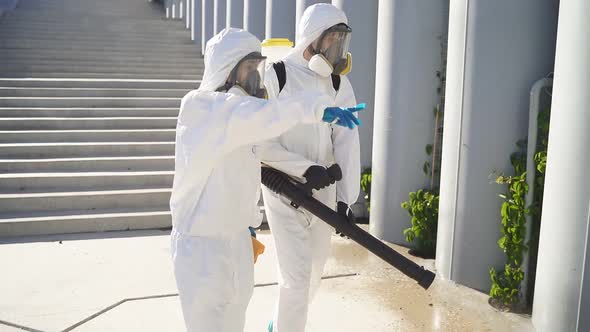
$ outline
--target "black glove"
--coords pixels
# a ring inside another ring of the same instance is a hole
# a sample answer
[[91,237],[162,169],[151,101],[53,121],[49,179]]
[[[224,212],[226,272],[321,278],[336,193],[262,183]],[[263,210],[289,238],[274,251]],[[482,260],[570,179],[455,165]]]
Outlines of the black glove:
[[330,185],[335,183],[335,179],[330,175],[325,167],[317,165],[309,167],[303,175],[306,180],[306,185],[313,189],[319,190],[329,186]]
[[[352,210],[346,203],[339,201],[337,204],[337,213],[347,217],[348,221],[353,224],[356,223],[354,214],[353,214]],[[347,236],[343,234],[337,229],[336,230],[336,234],[341,235],[339,236],[344,237],[348,238]]]

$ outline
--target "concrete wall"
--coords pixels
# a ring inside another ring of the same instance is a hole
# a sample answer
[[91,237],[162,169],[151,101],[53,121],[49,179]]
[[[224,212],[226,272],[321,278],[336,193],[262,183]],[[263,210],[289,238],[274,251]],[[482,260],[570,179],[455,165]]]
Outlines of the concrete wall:
[[18,0],[0,0],[0,16],[1,16],[6,12],[15,8],[18,2]]
[[202,22],[201,24],[202,16],[202,0],[191,0],[191,38],[197,45],[201,45],[202,30]]
[[226,26],[236,28],[243,28],[244,8],[244,0],[227,0],[227,9]]
[[243,19],[244,29],[248,31],[253,34],[262,41],[265,39],[265,26],[266,4],[266,0],[244,0],[244,17]]
[[500,235],[500,213],[501,199],[497,196],[505,188],[490,183],[489,176],[494,172],[512,174],[509,156],[515,149],[515,142],[527,136],[529,91],[533,83],[553,70],[556,29],[556,0],[524,0],[515,2],[510,0],[458,0],[450,2],[449,41],[441,182],[436,267],[441,276],[486,292],[490,286],[489,267],[502,267],[506,257],[496,243]]
[[295,42],[295,18],[296,2],[291,0],[286,1],[284,0],[266,0],[266,15],[265,38],[287,38]]
[[206,43],[213,35],[213,16],[214,18],[213,1],[215,0],[201,0],[202,4],[201,19],[201,41],[202,54],[206,53],[205,52]]
[[406,244],[402,231],[410,225],[406,211],[399,205],[408,198],[408,193],[426,186],[429,180],[422,172],[422,165],[428,158],[425,152],[425,146],[433,142],[434,122],[433,109],[440,99],[436,91],[438,84],[436,72],[441,69],[441,45],[440,38],[444,35],[445,17],[443,2],[414,2],[392,0],[379,2],[377,48],[373,150],[373,166],[370,231],[376,236],[395,243]]
[[[581,289],[580,304],[578,310],[578,325],[579,331],[585,331],[590,330],[590,315],[580,315],[580,313],[586,313],[590,312],[590,256],[588,247],[590,243],[590,230],[587,230],[585,244],[586,242],[584,267],[583,271],[584,271]],[[587,221],[586,220],[586,225],[590,225],[590,207],[589,205]]]
[[214,11],[213,18],[213,35],[215,35],[225,28],[226,26],[227,15],[226,10],[226,0],[214,0],[214,4],[213,11]]

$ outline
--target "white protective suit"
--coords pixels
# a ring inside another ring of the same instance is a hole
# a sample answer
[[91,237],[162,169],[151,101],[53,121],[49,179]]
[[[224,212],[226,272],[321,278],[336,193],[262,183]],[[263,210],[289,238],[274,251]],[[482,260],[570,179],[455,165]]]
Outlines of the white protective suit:
[[[279,267],[279,297],[273,320],[273,332],[304,331],[307,317],[308,305],[321,281],[322,271],[330,251],[332,228],[308,212],[290,206],[290,202],[263,187],[263,194],[268,221],[275,241]],[[267,164],[293,176],[301,178],[307,169],[313,165],[329,166],[338,162],[343,172],[343,180],[314,194],[323,203],[335,209],[337,200],[350,205],[357,201],[360,188],[360,162],[358,129],[353,130],[324,123],[313,124],[300,124],[280,136],[256,148],[257,155]],[[337,106],[350,107],[357,105],[353,90],[348,79],[342,75],[339,91],[335,91],[330,77],[325,78],[308,69],[308,61],[303,58],[304,50],[327,29],[339,23],[347,23],[347,18],[341,10],[329,4],[316,4],[306,9],[300,21],[295,48],[283,60],[286,71],[286,83],[280,94],[281,98],[305,91],[316,91],[332,98]],[[276,97],[279,91],[278,78],[270,65],[265,75],[265,82],[270,98]]]
[[271,101],[214,91],[223,85],[230,72],[240,59],[252,52],[260,52],[260,41],[248,32],[237,29],[225,29],[206,43],[205,72],[199,89],[189,92],[182,100],[176,133],[175,174],[170,204],[173,224],[171,242],[174,270],[187,331],[243,331],[246,309],[253,290],[253,250],[248,226],[258,226],[261,220],[258,206],[260,183],[260,160],[255,157],[253,150],[254,143],[280,134],[300,122],[315,122],[321,120],[324,108],[333,105],[331,100],[318,94],[304,94]]

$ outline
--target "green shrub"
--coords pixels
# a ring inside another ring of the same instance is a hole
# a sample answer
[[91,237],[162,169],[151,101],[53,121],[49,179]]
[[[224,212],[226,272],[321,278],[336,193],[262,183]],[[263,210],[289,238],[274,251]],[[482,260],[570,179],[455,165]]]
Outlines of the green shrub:
[[496,179],[496,183],[508,185],[508,193],[499,195],[503,200],[501,207],[501,230],[502,236],[498,241],[499,246],[507,256],[507,260],[502,271],[497,271],[493,268],[489,269],[492,284],[489,296],[508,308],[518,302],[521,282],[524,278],[524,273],[521,266],[524,254],[528,248],[525,242],[526,234],[526,217],[532,213],[526,205],[526,196],[529,189],[526,180],[526,144],[520,142],[516,144],[520,150],[511,155],[511,162],[515,175],[511,176],[500,175]]
[[413,245],[415,250],[418,255],[426,257],[434,257],[436,248],[437,226],[438,216],[439,196],[425,189],[421,189],[409,194],[409,200],[400,205],[407,211],[411,218],[411,227],[403,231],[407,241]]
[[[521,266],[525,252],[532,246],[530,271],[533,276],[537,251],[539,224],[541,212],[545,171],[547,159],[547,153],[550,110],[546,109],[538,114],[538,136],[534,161],[536,166],[534,196],[532,206],[526,206],[526,196],[529,190],[526,180],[526,144],[522,140],[516,144],[520,151],[511,154],[511,162],[515,175],[511,176],[500,175],[496,179],[496,183],[507,185],[508,193],[499,195],[503,200],[501,211],[502,222],[501,227],[502,236],[497,243],[508,258],[502,271],[497,271],[493,268],[489,269],[492,283],[490,297],[502,305],[510,308],[519,301],[521,282],[526,278]],[[529,215],[533,219],[531,243],[526,243],[526,222]],[[534,280],[533,278],[528,288],[532,290]]]
[[370,212],[370,201],[371,189],[372,169],[370,168],[365,168],[361,174],[361,184],[360,182],[361,189],[365,195],[364,197],[365,201],[365,204],[368,212]]

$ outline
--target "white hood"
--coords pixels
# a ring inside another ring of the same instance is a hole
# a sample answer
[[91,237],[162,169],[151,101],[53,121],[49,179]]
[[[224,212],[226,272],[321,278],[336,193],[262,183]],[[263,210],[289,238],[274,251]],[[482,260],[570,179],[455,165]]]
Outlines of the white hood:
[[319,3],[308,7],[304,12],[299,22],[298,31],[295,46],[293,52],[301,53],[316,39],[327,29],[337,24],[343,23],[348,24],[347,18],[344,12],[331,4]]
[[225,83],[231,71],[242,58],[252,52],[261,52],[261,41],[245,30],[233,28],[224,29],[207,41],[204,59],[205,71],[198,91],[214,91]]

